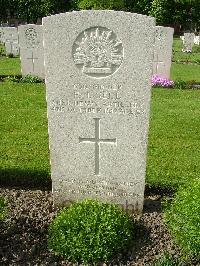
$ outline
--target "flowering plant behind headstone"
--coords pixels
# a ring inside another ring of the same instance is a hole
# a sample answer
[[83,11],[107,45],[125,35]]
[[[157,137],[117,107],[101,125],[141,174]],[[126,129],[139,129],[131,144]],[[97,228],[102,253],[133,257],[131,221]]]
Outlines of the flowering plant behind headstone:
[[152,87],[166,87],[168,88],[173,87],[174,83],[173,81],[169,79],[162,76],[157,75],[153,75],[151,80],[152,84]]

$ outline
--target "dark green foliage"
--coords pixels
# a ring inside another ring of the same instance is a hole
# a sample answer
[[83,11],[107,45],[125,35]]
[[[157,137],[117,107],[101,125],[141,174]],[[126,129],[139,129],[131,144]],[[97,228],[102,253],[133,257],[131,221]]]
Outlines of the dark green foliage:
[[186,81],[180,80],[178,80],[174,82],[174,84],[173,88],[176,89],[189,89],[188,83]]
[[61,255],[67,259],[74,262],[93,263],[101,261],[107,261],[115,255],[127,250],[133,238],[133,225],[131,220],[127,214],[114,205],[99,202],[95,200],[87,200],[74,204],[67,208],[63,209],[57,217],[53,221],[50,226],[49,233],[49,248],[53,250],[57,255]]
[[23,77],[22,77],[20,81],[22,83],[39,83],[43,82],[42,79],[36,76],[27,75]]
[[1,197],[0,198],[0,220],[3,220],[5,216],[6,211],[5,206],[5,199]]
[[129,0],[125,0],[125,7],[126,11],[130,11],[134,13],[138,13],[148,15],[149,12],[151,8],[152,2],[154,0],[132,0],[134,1]]
[[106,0],[108,1],[102,0],[77,0],[76,3],[78,9],[94,9],[98,10],[107,9],[111,9],[120,10],[124,8],[124,1],[122,0],[114,0],[116,1],[110,0]]
[[3,81],[7,81],[10,82],[8,81],[13,82],[19,82],[21,78],[20,76],[8,76],[4,77]]
[[173,236],[177,242],[181,247],[186,257],[192,256],[196,259],[200,259],[200,179],[197,178],[191,183],[186,186],[181,188],[177,193],[175,198],[173,201],[171,206],[165,212],[165,220]]
[[13,53],[9,53],[8,55],[7,53],[7,58],[14,58],[14,57]]
[[149,14],[150,15],[155,17],[157,22],[159,25],[172,24],[182,25],[182,29],[187,30],[191,30],[199,27],[200,25],[199,13],[200,11],[200,1],[194,0],[153,0],[152,3]]

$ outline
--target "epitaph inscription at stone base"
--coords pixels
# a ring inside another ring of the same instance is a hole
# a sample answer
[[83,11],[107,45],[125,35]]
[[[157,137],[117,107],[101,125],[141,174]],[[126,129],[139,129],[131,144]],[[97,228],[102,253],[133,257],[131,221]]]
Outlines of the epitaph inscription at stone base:
[[154,55],[153,72],[154,76],[155,74],[168,78],[170,78],[170,72],[172,55],[172,51],[173,37],[174,29],[169,27],[156,26],[155,40],[154,49]]
[[43,28],[41,25],[29,24],[27,25],[23,25],[18,27],[19,36],[20,50],[21,67],[22,71],[22,75],[34,75],[43,78],[45,77],[44,68],[44,60],[43,39]]
[[143,207],[145,179],[146,158],[151,84],[155,22],[153,18],[131,13],[111,11],[81,11],[51,16],[43,19],[45,62],[50,150],[51,158],[51,169],[53,192],[55,204],[67,203],[86,198],[94,198],[120,205],[135,212],[141,212]]
[[6,51],[6,54],[12,54],[16,56],[19,55],[20,51],[19,50],[18,31],[17,28],[13,27],[4,27],[4,39]]

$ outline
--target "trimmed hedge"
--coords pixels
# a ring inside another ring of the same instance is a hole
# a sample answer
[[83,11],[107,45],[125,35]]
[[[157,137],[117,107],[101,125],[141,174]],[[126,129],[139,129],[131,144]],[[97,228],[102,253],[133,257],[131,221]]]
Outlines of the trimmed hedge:
[[72,262],[90,263],[103,262],[109,261],[114,256],[127,250],[133,239],[133,225],[132,221],[127,214],[117,207],[117,206],[93,200],[86,200],[72,205],[68,208],[64,208],[56,217],[52,222],[49,229],[49,235],[48,244],[50,249],[54,251],[56,255],[60,255]]

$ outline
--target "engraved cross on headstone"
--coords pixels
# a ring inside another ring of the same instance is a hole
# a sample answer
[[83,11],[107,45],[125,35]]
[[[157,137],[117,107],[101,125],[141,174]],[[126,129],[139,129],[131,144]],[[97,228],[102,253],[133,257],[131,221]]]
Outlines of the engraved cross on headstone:
[[156,67],[156,74],[158,74],[159,66],[159,64],[163,64],[164,66],[165,62],[163,61],[159,61],[159,54],[157,51],[156,56],[156,61],[155,59]]
[[6,42],[10,44],[10,50],[12,54],[13,52],[13,45],[15,42],[15,45],[18,41],[19,40],[15,38],[13,34],[14,33],[10,33],[8,39],[7,37]]
[[85,138],[79,137],[79,143],[83,142],[88,143],[94,143],[95,145],[95,175],[99,175],[100,171],[100,143],[104,143],[111,144],[116,143],[116,138],[112,139],[101,139],[100,136],[100,118],[94,118],[95,124],[95,137],[93,138]]
[[35,57],[34,58],[34,54],[32,50],[32,54],[30,58],[27,58],[27,60],[32,60],[33,73],[35,69],[34,70],[35,64],[35,59],[39,59]]

